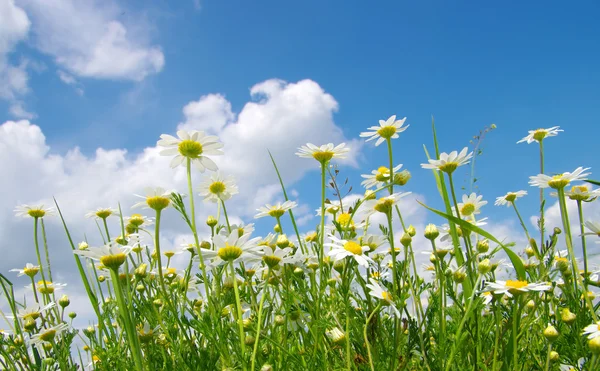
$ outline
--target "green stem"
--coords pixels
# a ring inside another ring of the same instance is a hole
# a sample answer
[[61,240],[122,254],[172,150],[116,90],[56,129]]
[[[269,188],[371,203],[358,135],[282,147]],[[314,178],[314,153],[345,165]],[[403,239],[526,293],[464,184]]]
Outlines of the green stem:
[[155,231],[155,247],[156,251],[157,261],[159,276],[159,282],[166,298],[167,292],[166,286],[164,280],[162,265],[162,261],[160,247],[160,236],[159,234],[160,232],[161,210],[156,210]]
[[45,227],[43,218],[39,221],[41,221],[41,225],[42,237],[44,245],[45,255],[47,266],[48,272],[48,276],[50,281],[53,282],[53,278],[52,277],[50,259],[47,241],[45,230]]
[[364,328],[363,333],[364,338],[368,354],[368,358],[371,370],[371,371],[375,371],[375,369],[373,363],[370,345],[367,334],[368,325],[371,320],[381,307],[381,303],[379,303],[379,304],[373,311],[366,320]]
[[231,228],[226,209],[224,201],[221,200],[221,202],[223,210],[224,215],[228,229],[228,232],[231,233]]
[[494,302],[494,311],[496,324],[495,333],[494,347],[493,354],[493,358],[492,371],[496,371],[497,353],[499,345],[500,332],[501,324],[500,313],[497,302]]
[[[581,200],[577,200],[578,211],[579,217],[580,231],[581,235],[582,247],[584,263],[584,275],[585,279],[584,282],[586,282],[588,278],[588,266],[587,255],[586,242],[584,224],[582,202]],[[587,292],[587,287],[586,290]]]
[[518,355],[518,334],[517,330],[518,324],[518,313],[519,305],[520,301],[515,297],[513,297],[513,301],[512,324],[512,335],[511,333],[513,348],[513,369],[517,371]]
[[389,160],[389,170],[390,174],[389,185],[389,191],[390,195],[393,194],[394,177],[393,170],[393,158],[392,143],[390,138],[387,138],[387,144]]
[[247,370],[243,359],[245,354],[245,338],[244,334],[242,313],[240,297],[238,288],[236,275],[235,270],[233,264],[233,260],[230,263],[230,272],[232,276],[234,288],[236,303],[237,310],[238,322],[240,341],[241,353],[242,353],[240,358],[241,360],[243,370]]
[[262,324],[262,315],[263,307],[265,299],[268,294],[268,286],[271,272],[270,267],[267,271],[267,273],[263,295],[260,302],[259,307],[257,324],[256,337],[253,351],[251,359],[251,370],[255,370],[255,360],[257,352]]
[[[545,238],[544,233],[545,235],[544,214],[544,188],[540,188],[540,219],[539,224],[541,240],[540,241],[540,246],[543,247]],[[544,174],[544,159],[543,140],[539,140],[540,156],[540,170],[541,174]]]
[[546,371],[550,370],[550,361],[552,348],[552,344],[549,344],[548,347],[547,355],[546,359],[545,370]]

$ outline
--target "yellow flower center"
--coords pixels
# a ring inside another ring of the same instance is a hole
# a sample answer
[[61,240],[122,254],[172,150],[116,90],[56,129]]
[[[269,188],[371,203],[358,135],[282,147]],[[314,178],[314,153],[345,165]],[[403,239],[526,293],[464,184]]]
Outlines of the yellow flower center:
[[394,202],[393,200],[388,198],[383,198],[385,199],[380,199],[374,207],[375,210],[382,213],[386,214],[389,213]]
[[548,185],[552,188],[557,189],[561,189],[567,186],[570,182],[568,179],[563,178],[563,174],[558,174],[560,175],[554,175],[551,180],[548,181]]
[[141,226],[144,222],[143,216],[139,214],[134,214],[130,216],[129,223],[137,227]]
[[243,252],[242,249],[234,245],[230,245],[226,243],[224,247],[220,248],[217,253],[218,256],[225,261],[232,261],[236,259],[241,256],[242,252]]
[[35,276],[39,271],[39,268],[37,267],[27,268],[27,267],[23,269],[23,273],[28,276],[31,277]]
[[376,272],[372,272],[371,275],[372,278],[377,280],[380,279],[381,275],[379,271],[374,271]]
[[570,191],[569,198],[573,200],[584,201],[588,200],[590,197],[588,187],[584,185],[579,185],[581,186],[573,186]]
[[28,215],[34,218],[41,218],[45,216],[46,212],[45,210],[41,209],[31,209],[27,211]]
[[23,316],[23,320],[30,318],[34,320],[35,320],[40,317],[40,313],[38,312],[31,312],[33,313],[28,313]]
[[99,261],[105,266],[112,269],[117,269],[125,262],[126,258],[126,254],[124,253],[118,253],[118,254],[102,256]]
[[307,234],[305,238],[306,242],[314,242],[317,238],[317,234],[316,232],[312,232],[312,233]]
[[200,143],[192,140],[184,140],[179,143],[178,148],[180,154],[186,158],[195,159],[199,158],[203,152],[203,148]]
[[458,167],[458,163],[456,162],[448,162],[446,163],[438,166],[439,170],[447,173],[450,174]]
[[50,342],[55,338],[56,334],[56,330],[52,329],[50,329],[40,334],[39,338],[44,341],[49,342]]
[[390,293],[386,291],[383,291],[382,294],[381,293],[383,299],[387,301],[392,301],[392,297]]
[[528,282],[524,280],[507,280],[505,284],[505,286],[509,288],[509,292],[514,295],[518,294],[523,293],[523,292],[519,290],[527,286]]
[[171,268],[167,268],[164,273],[164,276],[173,276],[177,274],[176,268],[170,267]]
[[509,202],[514,202],[517,196],[515,193],[507,193],[506,197],[505,195],[505,200]]
[[546,129],[538,129],[533,132],[533,137],[537,142],[541,141],[546,137],[548,132],[547,133]]
[[96,211],[95,215],[99,218],[104,219],[108,218],[113,213],[112,210],[108,209],[104,209]]
[[355,255],[362,255],[362,247],[357,243],[353,241],[347,241],[343,246],[344,249],[349,252]]
[[172,258],[175,254],[175,252],[173,251],[165,251],[164,254],[167,258]]
[[273,268],[278,265],[281,261],[281,258],[277,256],[273,255],[266,255],[264,256],[263,257],[263,261],[270,267],[268,268]]
[[386,167],[382,166],[377,169],[377,174],[375,175],[375,179],[380,182],[384,182],[388,180],[390,175],[390,170]]
[[50,294],[54,292],[56,290],[55,289],[52,282],[41,280],[37,282],[38,286],[38,291],[43,294]]
[[157,211],[159,211],[169,206],[171,200],[167,197],[161,196],[151,196],[146,199],[146,202],[149,207]]
[[460,210],[461,215],[464,216],[470,216],[475,210],[475,205],[471,203],[465,203]]
[[354,224],[352,220],[351,219],[351,215],[348,213],[342,213],[337,217],[337,221],[341,226],[343,229],[347,229],[352,226],[354,226]]
[[377,130],[378,135],[383,138],[385,139],[389,139],[390,138],[395,134],[396,134],[397,130],[395,126],[384,126]]
[[286,211],[280,208],[274,208],[269,211],[269,214],[271,217],[278,218],[284,215],[285,212]]
[[321,163],[325,163],[332,159],[335,154],[331,151],[317,151],[312,154],[313,158],[314,158]]
[[224,183],[220,181],[216,181],[212,183],[211,183],[209,187],[209,191],[213,194],[219,195],[225,191],[226,187]]

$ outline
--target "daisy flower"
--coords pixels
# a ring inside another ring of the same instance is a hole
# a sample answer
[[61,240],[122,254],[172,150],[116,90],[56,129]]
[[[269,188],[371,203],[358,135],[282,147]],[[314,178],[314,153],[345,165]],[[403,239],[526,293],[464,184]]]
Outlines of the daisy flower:
[[289,313],[288,330],[291,331],[296,331],[300,329],[305,329],[305,325],[310,319],[310,315],[302,310],[298,308],[292,308]]
[[182,165],[186,160],[190,160],[201,173],[207,169],[213,171],[217,171],[217,165],[206,155],[222,155],[223,144],[219,141],[219,137],[206,135],[203,131],[193,131],[187,132],[180,129],[177,133],[178,138],[165,134],[160,135],[161,138],[156,145],[167,148],[160,152],[160,155],[167,156],[171,156],[175,155],[170,164],[172,168]]
[[403,127],[406,117],[400,120],[396,120],[396,115],[392,115],[386,120],[379,120],[379,126],[373,126],[368,128],[368,131],[360,133],[360,137],[367,138],[366,140],[367,142],[372,140],[377,139],[375,145],[378,146],[386,140],[391,139],[395,139],[399,137],[398,133],[405,131],[408,127],[408,125]]
[[[325,212],[331,214],[335,214],[341,210],[341,205],[339,201],[331,201],[327,199],[326,199],[324,204]],[[317,216],[321,216],[321,209],[320,206],[317,210],[316,208],[316,214]]]
[[[56,306],[55,302],[51,302],[43,307],[38,304],[33,304],[24,308],[19,309],[17,313],[17,317],[26,320],[30,318],[36,321],[40,317],[42,313]],[[12,319],[15,317],[7,315],[6,317]]]
[[457,204],[461,215],[464,217],[477,214],[481,213],[480,212],[480,208],[487,204],[487,201],[482,201],[483,196],[481,195],[477,196],[475,193],[471,193],[469,196],[465,195],[462,196],[462,202]]
[[273,268],[281,264],[294,263],[293,253],[292,249],[288,247],[283,249],[276,248],[274,249],[271,247],[263,244],[262,249],[262,259],[269,268]]
[[535,141],[540,142],[545,138],[555,136],[560,132],[564,131],[560,129],[559,130],[559,126],[555,126],[550,128],[545,129],[541,128],[536,130],[532,130],[528,131],[528,135],[517,142],[518,143],[526,142],[530,144]]
[[585,168],[579,167],[572,172],[566,172],[562,174],[558,174],[553,176],[549,176],[544,174],[540,174],[536,176],[531,176],[529,183],[532,186],[536,186],[540,188],[547,188],[562,189],[568,185],[573,181],[585,180],[590,173],[584,173],[591,168]]
[[481,293],[480,296],[483,300],[483,304],[487,306],[492,301],[493,297],[492,293],[489,291],[485,291]]
[[117,210],[113,208],[96,208],[98,209],[89,212],[85,214],[85,218],[105,219],[112,215],[119,215]]
[[410,192],[406,192],[402,193],[395,193],[378,199],[368,200],[362,203],[359,210],[363,213],[362,219],[365,219],[378,212],[386,214],[391,212],[393,206],[398,204],[401,198],[402,198],[412,193]]
[[153,218],[147,217],[140,214],[135,213],[130,216],[125,218],[125,220],[126,224],[131,225],[137,228],[139,228],[143,226],[146,227],[152,224],[153,222]]
[[145,199],[133,205],[133,208],[138,208],[153,209],[159,211],[169,206],[171,202],[171,191],[167,191],[160,187],[152,188],[148,186],[145,190],[146,196],[134,195],[143,199]]
[[372,278],[369,278],[370,284],[365,285],[370,289],[369,294],[374,297],[378,299],[382,300],[393,309],[397,316],[401,315],[400,314],[393,301],[393,299],[390,293],[382,288],[376,280]]
[[39,271],[41,267],[31,264],[32,263],[27,263],[23,269],[11,269],[10,272],[18,272],[17,277],[22,277],[20,276],[26,275],[32,277],[36,275]]
[[[240,238],[243,234],[248,234],[254,232],[255,228],[253,223],[245,224],[241,222],[237,224],[231,224],[231,231],[237,231]],[[222,234],[227,234],[227,230],[228,229],[224,228],[220,230],[221,235]]]
[[430,169],[439,170],[450,174],[455,171],[457,167],[468,164],[473,155],[473,152],[468,153],[468,148],[464,147],[459,154],[457,151],[453,151],[449,154],[445,153],[441,153],[438,160],[430,159],[428,160],[429,164],[421,164],[421,167],[425,169]]
[[[36,288],[40,293],[45,294],[51,294],[62,289],[67,286],[67,284],[48,282],[50,281],[48,281],[41,280],[36,283]],[[28,285],[27,288],[31,289],[33,285]]]
[[74,250],[73,253],[98,261],[103,265],[110,268],[116,269],[125,262],[127,256],[132,250],[133,246],[124,246],[115,242],[110,243],[100,247],[94,247],[83,250]]
[[46,216],[54,215],[54,208],[44,208],[44,205],[28,205],[22,204],[24,205],[17,206],[14,210],[16,216],[21,217],[44,218],[42,217]]
[[495,206],[504,206],[510,207],[512,203],[513,202],[518,198],[520,198],[526,195],[527,195],[527,191],[521,190],[520,190],[516,192],[509,192],[504,195],[505,196],[497,197],[495,202]]
[[[262,252],[259,246],[257,245],[261,238],[258,237],[251,239],[249,233],[239,236],[237,230],[233,230],[228,236],[215,235],[213,238],[213,242],[215,246],[215,256],[212,257],[213,261],[213,264],[217,265],[223,262],[233,262],[233,263],[250,258],[261,256]],[[206,256],[203,251],[203,257]]]
[[600,237],[600,222],[592,221],[585,221],[585,225],[587,229],[591,231],[592,232],[587,232],[583,234],[585,235],[596,235]]
[[552,286],[545,283],[530,283],[525,280],[513,280],[501,281],[499,280],[495,282],[488,282],[486,288],[483,290],[492,292],[495,294],[505,294],[510,297],[531,291],[545,291],[551,288]]
[[379,249],[388,249],[389,247],[388,239],[381,235],[367,235],[359,238],[360,245],[369,247],[369,252],[373,252]]
[[586,185],[578,185],[572,187],[571,190],[565,192],[565,196],[572,200],[581,201],[587,201],[591,199],[597,198],[600,194],[600,189],[591,189]]
[[583,329],[583,331],[582,335],[587,335],[588,339],[592,339],[600,336],[600,320],[599,322],[593,323],[587,326]]
[[55,326],[43,329],[37,334],[31,336],[31,343],[34,345],[42,345],[45,341],[50,343],[54,342],[54,339],[63,332],[67,330],[70,327],[66,323],[62,323]]
[[[380,166],[377,170],[373,170],[370,174],[364,174],[360,176],[365,179],[361,183],[362,186],[368,189],[371,188],[381,188],[390,181],[390,169],[384,166]],[[393,168],[393,173],[396,175],[403,165],[399,164]]]
[[323,244],[331,248],[328,255],[332,257],[334,261],[338,261],[344,259],[349,256],[356,260],[359,265],[366,267],[369,265],[369,262],[373,262],[372,259],[363,254],[370,250],[369,246],[361,246],[357,241],[339,239],[331,234],[329,237],[331,242]]
[[156,332],[159,330],[160,326],[151,327],[149,323],[144,321],[144,325],[138,325],[138,327],[137,331],[138,337],[141,343],[146,343],[150,342],[153,338]]
[[205,201],[218,202],[219,200],[224,201],[228,200],[233,195],[239,193],[237,185],[236,185],[232,176],[224,177],[218,172],[210,176],[210,180],[202,182],[199,187],[200,192],[200,196],[203,196]]
[[333,158],[338,158],[343,159],[350,150],[350,148],[347,148],[345,142],[335,146],[331,143],[318,147],[311,143],[307,143],[306,145],[299,148],[296,154],[297,156],[305,158],[313,158],[322,164],[329,162]]
[[266,204],[267,205],[258,209],[259,213],[254,216],[255,219],[260,218],[267,216],[270,216],[275,218],[279,218],[285,214],[285,212],[297,206],[297,203],[294,201],[289,201],[289,200],[282,203],[278,203],[274,205]]

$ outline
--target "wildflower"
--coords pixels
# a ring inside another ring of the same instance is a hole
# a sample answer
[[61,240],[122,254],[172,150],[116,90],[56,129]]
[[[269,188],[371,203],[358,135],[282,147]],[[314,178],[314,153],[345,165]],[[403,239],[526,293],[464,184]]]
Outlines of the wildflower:
[[369,278],[370,284],[365,285],[370,289],[369,294],[374,297],[378,299],[382,300],[393,309],[397,316],[401,315],[400,314],[393,301],[393,299],[390,293],[382,288],[376,280],[372,278]]
[[559,334],[555,327],[549,324],[545,330],[543,332],[544,338],[545,336],[547,340],[552,343],[553,342],[559,337]]
[[78,249],[81,250],[85,250],[89,248],[89,246],[87,242],[83,241],[78,244]]
[[587,229],[591,231],[592,232],[585,232],[584,235],[598,235],[596,236],[600,237],[600,222],[592,221],[585,221],[585,225]]
[[18,272],[17,277],[22,277],[20,276],[26,275],[30,277],[34,277],[39,271],[41,267],[31,264],[32,263],[27,263],[23,269],[11,269],[10,272]]
[[14,211],[16,216],[21,217],[43,218],[45,216],[54,215],[54,208],[44,208],[44,205],[21,205],[16,207]]
[[[235,224],[231,224],[231,231],[237,231],[239,236],[241,237],[242,235],[254,232],[255,228],[253,223],[246,224],[239,222],[241,223]],[[227,234],[226,228],[222,228],[220,232],[221,233]]]
[[117,210],[112,208],[97,208],[96,210],[86,213],[85,216],[87,218],[94,218],[103,220],[107,218],[112,215],[119,215]]
[[590,324],[583,329],[583,331],[582,335],[587,335],[588,339],[593,339],[597,337],[600,337],[600,321],[598,321],[598,322]]
[[[17,317],[22,319],[25,321],[29,319],[36,320],[40,317],[42,313],[56,306],[55,302],[51,302],[43,306],[36,303],[20,309],[17,312]],[[11,319],[15,317],[7,315],[6,317]]]
[[203,256],[206,254],[210,259],[210,253],[215,253],[213,257],[213,263],[216,265],[224,261],[227,262],[235,262],[249,258],[260,256],[262,253],[257,244],[261,237],[250,239],[250,234],[245,234],[240,237],[237,231],[233,231],[227,236],[215,235],[213,238],[213,242],[215,246],[216,252],[210,251],[202,252]]
[[338,328],[336,327],[326,331],[326,335],[332,342],[337,344],[338,343],[344,342],[346,338],[346,335]]
[[600,195],[600,189],[592,189],[594,190],[589,189],[587,185],[578,185],[572,187],[570,191],[565,192],[565,196],[572,200],[581,201],[589,201],[594,199]]
[[323,244],[331,248],[328,255],[332,257],[334,261],[342,260],[349,256],[356,260],[356,262],[360,265],[367,267],[372,260],[371,258],[367,257],[364,253],[370,250],[369,246],[361,246],[358,242],[350,240],[345,240],[339,239],[331,234],[329,237],[332,242]]
[[41,345],[45,342],[52,343],[56,337],[69,328],[69,327],[66,323],[62,323],[55,326],[44,329],[37,334],[33,335],[31,338],[31,343],[35,345]]
[[573,181],[585,180],[590,173],[586,173],[584,172],[590,169],[579,167],[572,172],[566,172],[562,174],[558,174],[553,176],[549,176],[544,174],[540,174],[536,176],[531,176],[529,183],[532,186],[536,186],[540,188],[547,188],[562,189],[569,185]]
[[518,143],[527,142],[528,145],[535,141],[540,142],[545,138],[555,136],[560,132],[564,131],[560,129],[559,130],[559,126],[549,128],[545,129],[541,128],[536,130],[532,130],[528,131],[528,135],[517,142]]
[[177,133],[178,138],[165,134],[161,135],[157,145],[166,148],[159,153],[164,156],[170,156],[175,155],[170,164],[171,167],[174,168],[182,164],[187,160],[191,161],[201,173],[207,169],[213,171],[217,171],[217,165],[206,155],[222,155],[223,144],[219,141],[219,137],[206,135],[203,131],[193,131],[187,132],[180,129]]
[[576,315],[569,310],[569,308],[564,308],[561,312],[561,320],[569,325],[571,325],[576,319]]
[[367,235],[365,236],[360,238],[360,244],[363,246],[368,246],[370,252],[376,251],[379,248],[383,246],[387,246],[388,240],[384,236],[378,235]]
[[493,296],[491,292],[489,291],[485,291],[481,293],[480,296],[483,300],[483,304],[486,305],[487,305],[493,300]]
[[[373,170],[370,174],[364,174],[360,176],[365,179],[361,183],[362,186],[368,189],[373,187],[380,188],[389,183],[390,179],[390,169],[384,166],[380,166],[377,170]],[[401,169],[403,165],[399,164],[393,168],[393,173],[396,174]]]
[[137,228],[139,228],[142,226],[146,226],[146,227],[152,224],[153,223],[153,219],[142,215],[140,214],[135,213],[125,219],[125,222],[129,225],[131,225]]
[[141,201],[133,205],[133,208],[143,207],[144,208],[149,208],[158,211],[164,209],[170,205],[171,201],[171,192],[167,191],[160,187],[153,188],[147,187],[145,190],[146,196],[136,195],[136,196],[144,199],[144,201]]
[[483,196],[479,195],[478,197],[475,193],[471,193],[469,196],[465,195],[462,196],[462,202],[457,204],[461,215],[461,216],[466,217],[471,215],[480,214],[480,208],[487,204],[487,201],[482,201]]
[[[43,294],[51,294],[65,287],[66,287],[67,284],[55,283],[47,281],[41,280],[36,283],[36,287],[39,292]],[[31,288],[31,285],[27,286]]]
[[205,201],[218,202],[219,200],[224,201],[230,199],[232,195],[239,193],[232,176],[223,177],[219,172],[211,175],[210,180],[202,182],[199,187],[200,191],[200,196],[203,196]]
[[597,356],[598,355],[600,354],[600,337],[596,337],[588,341],[588,346],[593,355]]
[[428,160],[429,164],[421,164],[421,167],[427,169],[436,169],[450,174],[455,171],[457,167],[468,164],[474,153],[467,153],[469,148],[465,147],[460,153],[453,151],[449,154],[445,153],[446,152],[440,154],[440,158],[438,160],[430,159]]
[[270,216],[275,218],[279,218],[285,214],[285,212],[297,206],[297,203],[294,201],[289,201],[289,200],[282,203],[278,203],[274,205],[267,204],[267,205],[258,209],[259,213],[255,215],[254,219],[255,218],[259,218],[267,216]]
[[[331,214],[336,214],[341,210],[341,206],[339,202],[340,201],[331,201],[327,199],[326,199],[324,204],[325,212]],[[317,216],[321,216],[321,208],[317,208],[319,209],[316,209],[316,214]]]
[[112,242],[108,244],[100,247],[90,248],[86,250],[75,250],[74,253],[91,259],[99,261],[102,265],[115,270],[119,268],[125,261],[127,256],[132,250],[132,246],[125,246]]
[[273,268],[280,264],[285,264],[290,262],[290,256],[292,253],[292,249],[288,247],[277,249],[273,249],[267,245],[263,245],[263,250],[262,259],[269,268]]
[[152,328],[146,321],[143,326],[139,326],[137,331],[138,335],[138,337],[141,343],[149,343],[153,338],[155,334],[155,333],[159,328],[159,326]]
[[521,191],[513,192],[509,192],[503,196],[499,197],[496,198],[495,206],[500,206],[504,205],[510,207],[511,205],[516,199],[524,196],[527,195],[527,192],[523,190],[519,190]]
[[398,133],[405,131],[408,127],[408,125],[403,127],[406,117],[400,120],[396,120],[396,115],[392,115],[386,120],[379,120],[379,126],[373,126],[368,128],[368,131],[360,133],[360,137],[369,138],[365,140],[368,142],[377,138],[375,145],[378,146],[386,140],[391,139],[395,139],[399,137]]
[[70,300],[67,295],[63,295],[59,300],[58,302],[61,307],[64,308],[70,305]]
[[364,213],[363,218],[369,217],[375,213],[378,212],[386,214],[392,212],[392,207],[398,204],[401,198],[411,194],[411,192],[406,192],[402,193],[395,193],[391,195],[383,197],[379,199],[372,200],[368,200],[363,203],[360,208],[361,212]]
[[318,147],[308,142],[306,145],[299,148],[296,154],[297,156],[305,158],[313,158],[322,164],[329,162],[333,158],[338,158],[343,159],[350,150],[350,148],[347,148],[345,142],[335,146],[331,143]]
[[495,282],[488,282],[485,290],[491,291],[495,294],[505,294],[510,297],[523,293],[531,291],[543,291],[547,290],[551,288],[551,286],[545,283],[530,283],[525,280],[513,280],[501,281],[499,280]]

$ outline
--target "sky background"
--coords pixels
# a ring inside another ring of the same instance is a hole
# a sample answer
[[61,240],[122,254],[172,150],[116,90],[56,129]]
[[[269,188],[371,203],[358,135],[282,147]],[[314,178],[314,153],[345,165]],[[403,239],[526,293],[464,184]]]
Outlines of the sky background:
[[[88,210],[122,204],[126,213],[145,186],[162,186],[186,193],[184,169],[169,169],[168,159],[158,156],[156,141],[162,133],[174,134],[178,128],[204,130],[222,137],[226,155],[216,160],[223,172],[236,176],[241,193],[230,203],[232,218],[249,223],[257,206],[283,199],[266,151],[270,148],[279,164],[286,183],[299,204],[297,213],[305,232],[319,221],[313,214],[319,203],[318,164],[293,156],[298,145],[347,142],[354,150],[341,165],[342,176],[349,178],[356,194],[362,193],[359,176],[387,163],[386,149],[359,139],[360,132],[395,113],[411,126],[394,143],[395,164],[402,163],[414,176],[405,190],[414,192],[402,205],[411,223],[423,227],[428,220],[439,222],[416,204],[415,199],[441,207],[431,173],[419,167],[425,161],[424,144],[432,151],[431,119],[435,118],[441,150],[447,152],[469,146],[469,140],[492,122],[498,127],[483,142],[484,153],[477,161],[478,190],[489,203],[481,214],[490,218],[490,230],[509,240],[524,243],[512,210],[493,206],[494,197],[523,188],[531,193],[520,204],[527,220],[537,211],[537,190],[528,186],[528,177],[539,172],[538,146],[517,143],[529,130],[560,125],[564,132],[546,142],[546,173],[570,171],[581,165],[596,171],[597,119],[600,115],[600,24],[596,21],[600,6],[596,1],[561,2],[555,1],[500,2],[440,1],[194,1],[0,0],[0,170],[4,178],[0,184],[0,250],[6,257],[0,260],[0,271],[23,266],[33,258],[30,220],[16,220],[12,211],[17,204],[43,202],[49,206],[53,195],[62,205],[75,239],[98,240],[95,223],[82,217]],[[47,220],[53,263],[64,278],[73,272],[73,259],[57,220]],[[165,244],[178,245],[190,237],[174,212],[165,226]],[[197,217],[200,221],[216,211],[213,204],[203,204]],[[257,221],[257,232],[264,235],[272,226],[272,221]],[[560,223],[556,205],[550,202],[549,222]],[[590,203],[585,214],[600,219],[600,208]],[[466,169],[457,171],[457,185],[465,185]],[[196,185],[207,175],[194,174]]]

